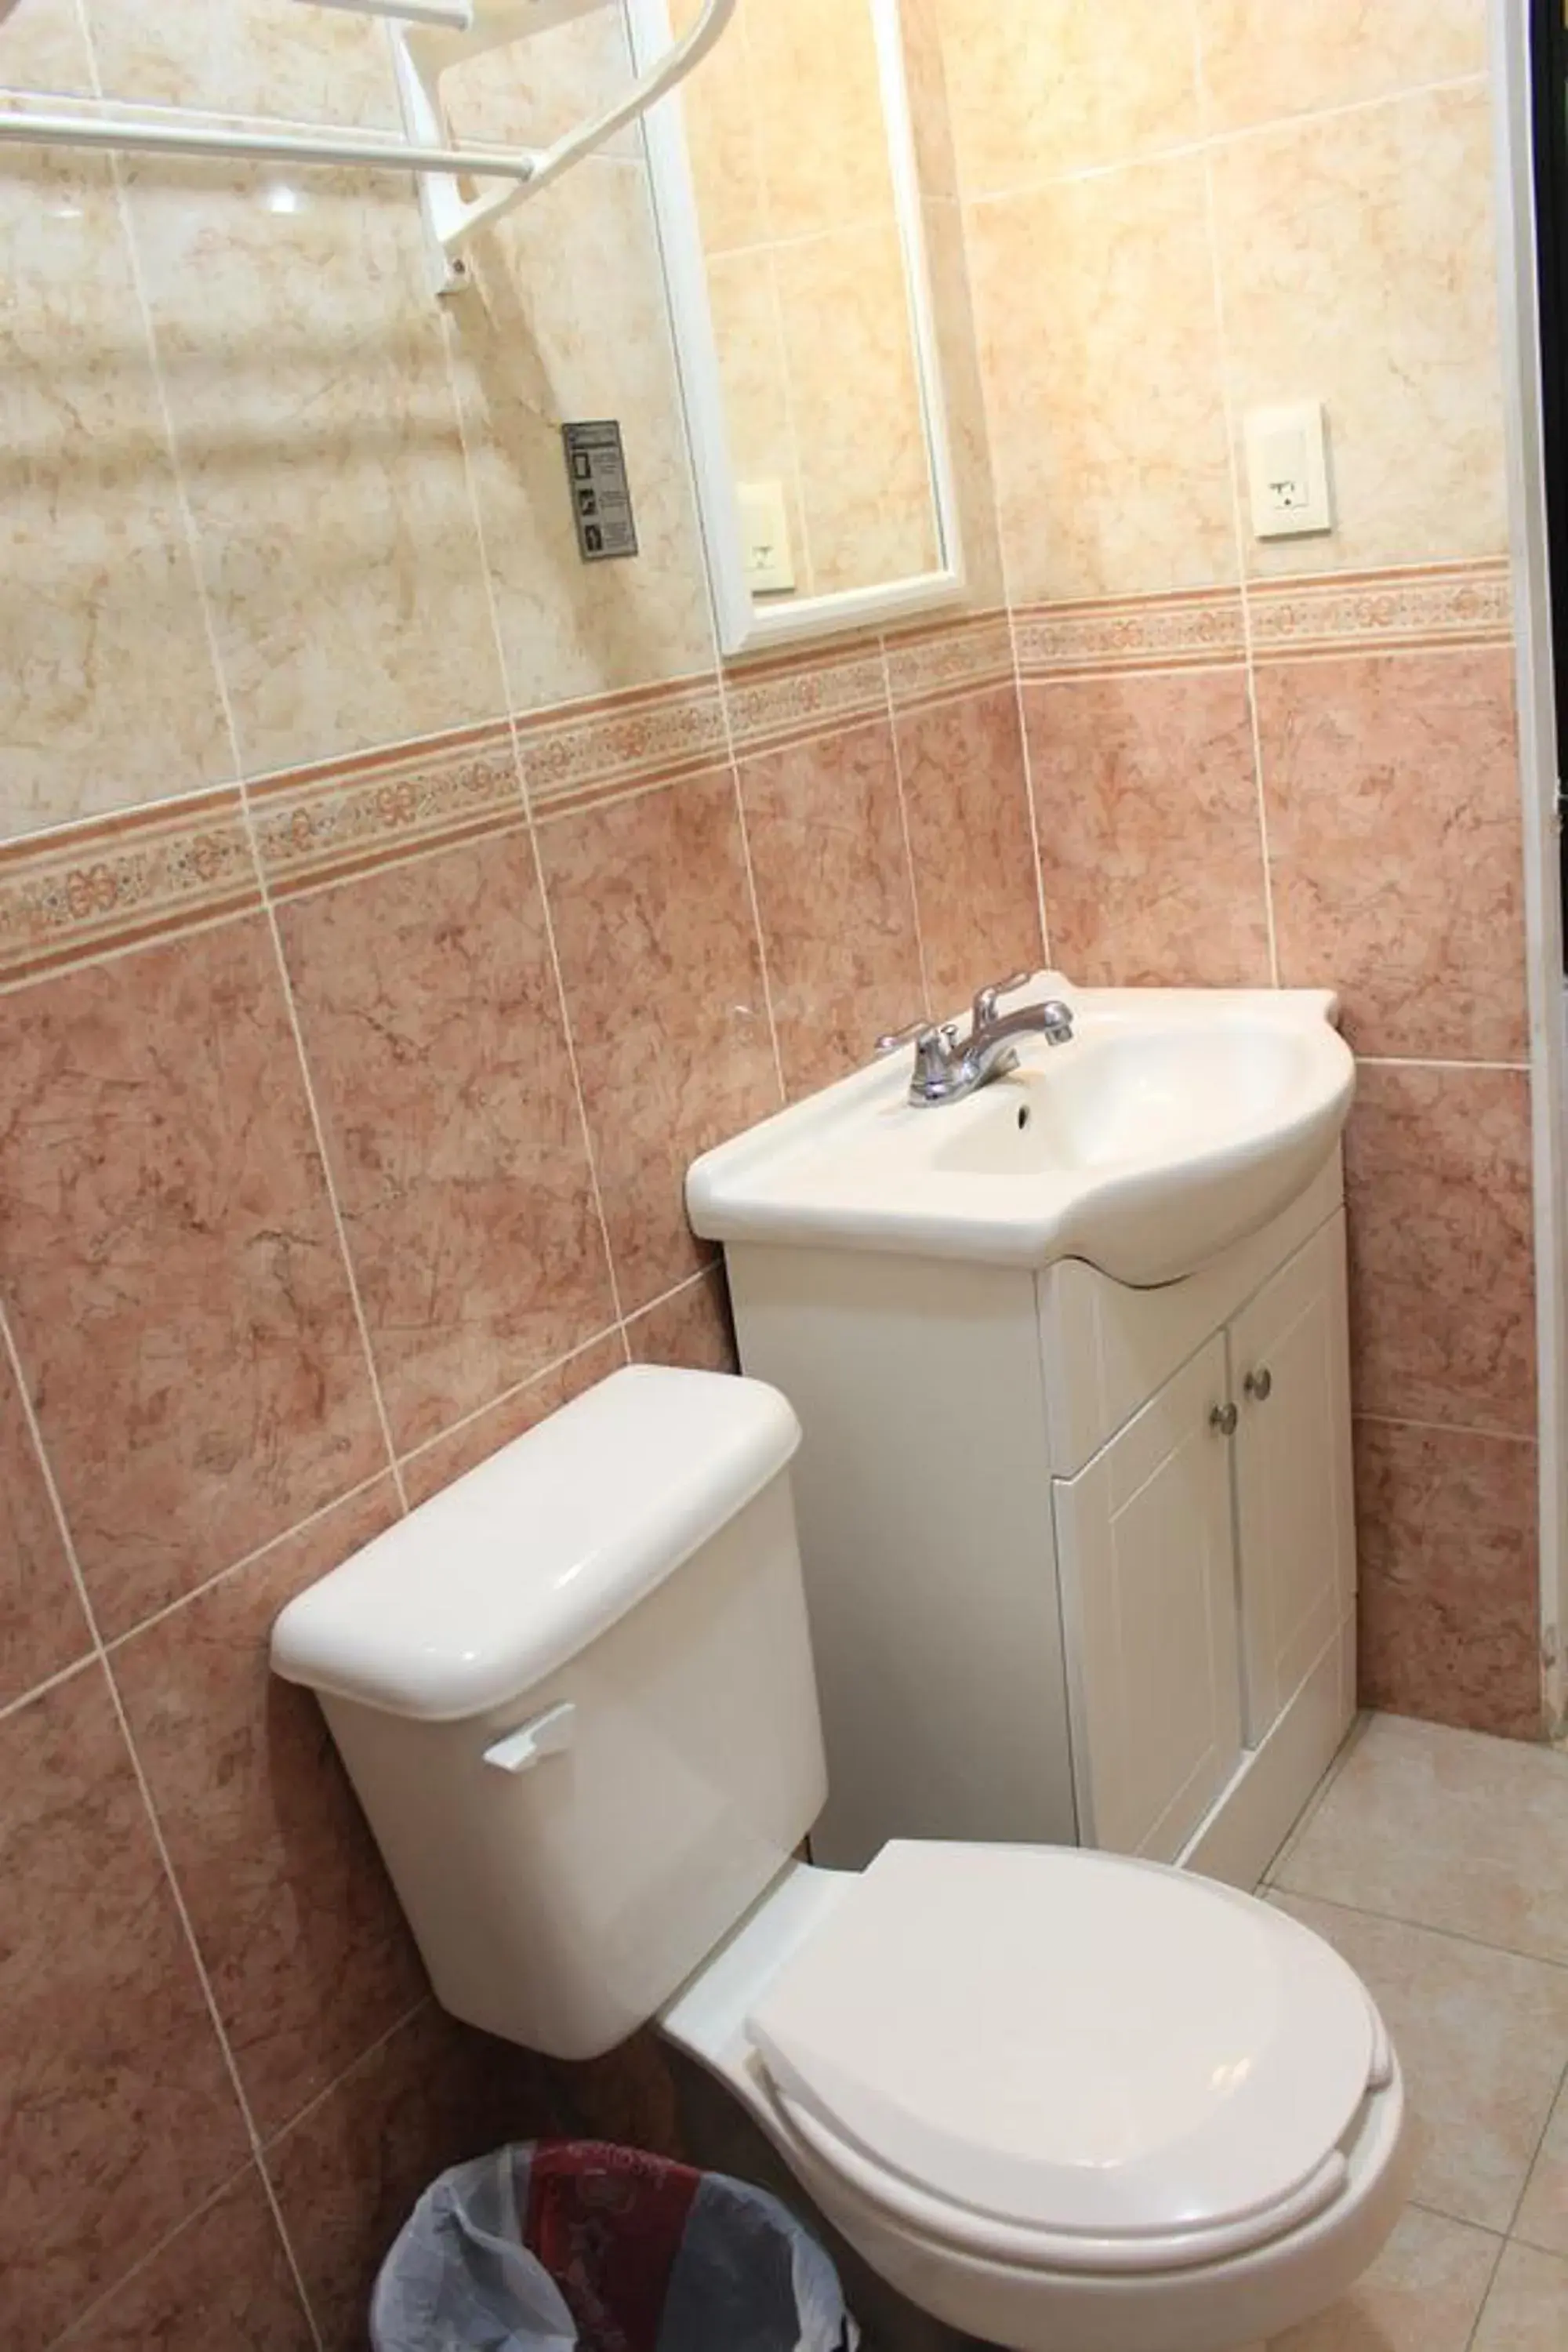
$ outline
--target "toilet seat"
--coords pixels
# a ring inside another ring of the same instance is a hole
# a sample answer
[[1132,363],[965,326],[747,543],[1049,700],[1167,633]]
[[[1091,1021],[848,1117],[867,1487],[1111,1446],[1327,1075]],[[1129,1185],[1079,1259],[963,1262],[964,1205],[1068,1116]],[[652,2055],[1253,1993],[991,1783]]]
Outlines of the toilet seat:
[[1287,1916],[1218,1885],[1150,1864],[1086,1851],[898,1843],[887,1847],[772,1981],[749,2013],[748,2031],[788,2125],[822,2163],[887,2213],[924,2235],[1028,2269],[1140,2273],[1217,2262],[1302,2226],[1342,2192],[1348,2169],[1341,2149],[1370,2095],[1390,2081],[1393,2063],[1380,2023],[1356,1977],[1331,1949]]

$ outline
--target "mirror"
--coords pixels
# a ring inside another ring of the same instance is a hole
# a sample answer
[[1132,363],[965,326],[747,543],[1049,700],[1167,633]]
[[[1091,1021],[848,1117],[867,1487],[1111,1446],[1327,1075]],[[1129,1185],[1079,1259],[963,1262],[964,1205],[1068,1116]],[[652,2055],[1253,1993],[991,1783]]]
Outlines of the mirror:
[[[963,591],[962,565],[898,0],[745,0],[704,66],[647,122],[653,185],[721,642],[728,654],[899,619],[953,602]],[[639,68],[689,26],[701,0],[630,0]]]

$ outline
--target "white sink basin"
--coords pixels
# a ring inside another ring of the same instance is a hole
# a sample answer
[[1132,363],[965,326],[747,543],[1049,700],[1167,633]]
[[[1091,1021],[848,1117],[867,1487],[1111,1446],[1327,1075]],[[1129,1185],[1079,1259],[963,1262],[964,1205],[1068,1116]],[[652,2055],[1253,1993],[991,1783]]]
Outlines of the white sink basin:
[[1057,995],[1074,1009],[1076,1036],[1054,1049],[1042,1037],[1022,1039],[1020,1068],[956,1105],[915,1108],[906,1099],[912,1054],[904,1050],[785,1111],[696,1162],[688,1178],[688,1205],[698,1234],[715,1240],[825,1244],[1039,1267],[1067,1255],[1086,1259],[1120,1282],[1145,1286],[1178,1279],[1269,1221],[1305,1188],[1336,1147],[1354,1091],[1354,1062],[1332,1024],[1337,1001],[1329,992],[1076,991],[1058,974],[1043,974],[1006,1007]]

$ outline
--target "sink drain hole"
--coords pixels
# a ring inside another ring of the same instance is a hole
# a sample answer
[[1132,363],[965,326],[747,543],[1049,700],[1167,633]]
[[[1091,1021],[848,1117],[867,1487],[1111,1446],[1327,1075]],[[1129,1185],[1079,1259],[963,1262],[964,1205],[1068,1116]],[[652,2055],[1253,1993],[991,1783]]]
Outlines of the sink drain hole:
[[1026,1105],[1018,1108],[1016,1114],[1016,1126],[1020,1132],[1026,1130],[1031,1122],[1031,1110]]

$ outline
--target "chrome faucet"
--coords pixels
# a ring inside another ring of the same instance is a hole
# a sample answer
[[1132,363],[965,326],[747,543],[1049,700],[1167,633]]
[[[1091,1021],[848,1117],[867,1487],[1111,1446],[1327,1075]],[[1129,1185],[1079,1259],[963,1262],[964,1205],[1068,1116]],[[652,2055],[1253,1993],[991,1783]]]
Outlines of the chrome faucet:
[[973,1003],[970,1035],[963,1039],[955,1023],[940,1027],[919,1023],[878,1041],[877,1052],[885,1054],[913,1039],[915,1058],[908,1099],[913,1107],[934,1107],[964,1099],[994,1079],[1017,1067],[1016,1040],[1026,1035],[1042,1035],[1052,1047],[1072,1041],[1075,1020],[1070,1007],[1059,999],[1024,1007],[1010,1014],[998,1013],[999,1000],[1026,985],[1031,975],[1020,972],[979,990]]

